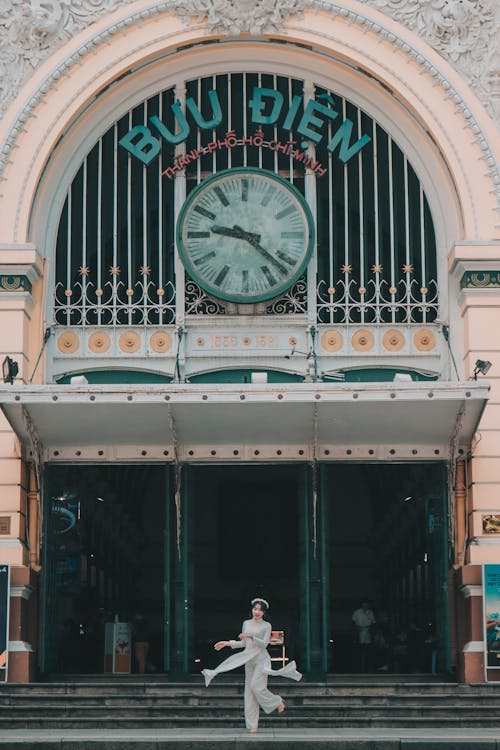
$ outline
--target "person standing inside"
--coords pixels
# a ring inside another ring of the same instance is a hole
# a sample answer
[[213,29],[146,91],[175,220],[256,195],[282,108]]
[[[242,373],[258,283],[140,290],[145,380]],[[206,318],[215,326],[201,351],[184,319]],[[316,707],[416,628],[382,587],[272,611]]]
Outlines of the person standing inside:
[[143,615],[137,614],[134,619],[133,626],[134,653],[137,671],[140,674],[144,674],[146,670],[147,662],[149,651],[149,636],[147,623]]
[[298,681],[303,677],[297,670],[295,661],[289,662],[284,668],[276,670],[272,669],[269,655],[267,649],[271,634],[271,624],[263,619],[269,608],[268,602],[263,598],[252,599],[252,618],[243,622],[242,632],[238,635],[238,640],[218,641],[214,646],[216,651],[229,647],[243,650],[227,658],[215,669],[203,669],[202,673],[207,687],[216,675],[236,668],[244,664],[245,668],[244,712],[246,726],[249,732],[257,733],[260,707],[267,715],[277,709],[280,714],[285,710],[285,704],[281,696],[272,693],[267,686],[268,675],[275,675],[289,678]]
[[368,601],[363,601],[360,608],[356,609],[352,615],[352,621],[354,629],[354,641],[358,655],[359,668],[362,673],[370,670],[371,666],[371,651],[373,643],[373,636],[372,629],[376,622],[375,616],[369,605]]

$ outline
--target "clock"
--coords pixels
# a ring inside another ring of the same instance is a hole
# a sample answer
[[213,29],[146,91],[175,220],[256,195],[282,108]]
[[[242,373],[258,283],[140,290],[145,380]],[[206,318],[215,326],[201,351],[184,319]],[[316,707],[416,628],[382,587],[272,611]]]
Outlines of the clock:
[[293,185],[271,172],[254,168],[235,168],[222,171],[205,180],[191,192],[181,210],[177,225],[177,245],[180,257],[190,277],[211,295],[224,300],[240,303],[254,303],[270,299],[283,293],[303,274],[312,253],[314,242],[314,225],[311,213],[303,197]]

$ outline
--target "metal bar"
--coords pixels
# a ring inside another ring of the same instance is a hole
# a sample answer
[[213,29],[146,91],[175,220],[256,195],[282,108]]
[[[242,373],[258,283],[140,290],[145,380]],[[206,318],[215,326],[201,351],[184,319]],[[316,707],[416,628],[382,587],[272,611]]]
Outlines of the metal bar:
[[[349,186],[347,164],[344,164],[344,249],[344,266],[347,268],[349,264],[349,194],[348,190]],[[344,295],[345,323],[350,323],[350,318],[349,300],[350,292],[350,278],[348,272],[344,272],[345,295]],[[346,121],[346,102],[344,98],[342,100],[343,120]]]
[[[96,227],[97,225],[97,289],[102,290],[102,239],[101,235],[102,219],[101,215],[102,197],[102,138],[100,138],[98,144],[98,163],[97,186]],[[103,296],[98,296],[97,301],[97,324],[100,325],[102,321],[102,312],[101,308]]]
[[[242,88],[243,104],[243,133],[245,137],[248,137],[247,128],[247,75],[245,71],[243,74]],[[247,166],[247,145],[244,145],[243,150],[243,166]]]
[[[376,122],[372,119],[373,162],[373,176],[374,183],[373,187],[374,193],[374,226],[375,240],[374,244],[375,260],[375,268],[378,268],[380,264],[380,249],[379,226],[379,207],[378,184],[378,156],[377,127]],[[380,273],[375,270],[375,322],[381,322],[380,301]]]
[[[279,165],[278,152],[276,149],[274,152],[274,170],[276,174],[279,174]],[[278,139],[278,135],[277,126],[275,123],[273,130],[273,136],[275,143]],[[278,88],[277,84],[278,78],[274,73],[273,78],[273,88],[276,92]]]
[[[67,223],[66,246],[67,273],[66,280],[66,290],[72,291],[71,287],[72,285],[71,279],[72,277],[72,254],[71,250],[72,246],[72,191],[73,182],[69,188],[67,200]],[[71,302],[71,297],[66,297],[67,304],[66,311],[66,317],[67,325],[70,326],[71,310],[70,312]]]
[[[131,325],[132,321],[131,298],[128,294],[128,290],[132,290],[132,225],[132,199],[131,176],[131,156],[128,154],[127,161],[127,296],[128,302],[127,306],[128,312],[128,325]],[[132,127],[132,110],[129,113],[129,131]]]
[[[147,170],[143,168],[142,175],[143,197],[142,204],[143,223],[142,230],[142,282],[143,324],[146,325],[148,321],[148,297],[149,275],[145,273],[148,269],[148,201],[147,178]],[[146,100],[143,105],[144,109],[144,116],[143,121],[145,126],[147,126],[148,103]]]
[[[333,160],[331,152],[328,152],[328,240],[329,246],[328,250],[329,263],[328,276],[330,289],[335,290],[334,248],[334,225],[333,218],[334,196],[334,179]],[[330,296],[329,315],[329,323],[334,324],[334,311],[333,298]],[[332,135],[332,124],[330,120],[328,123],[328,141],[330,142]]]
[[[409,215],[409,199],[408,168],[408,164],[406,156],[404,156],[404,203],[405,225],[405,262],[408,269],[411,261],[410,240]],[[406,291],[406,323],[412,323],[411,306],[411,272],[407,270],[405,273]]]
[[[392,139],[390,135],[388,135],[388,165],[389,187],[389,212],[390,234],[390,268],[391,288],[395,288],[395,260],[394,253],[395,249],[394,244],[394,207],[393,184],[393,170],[392,147]],[[391,320],[393,324],[396,319],[394,304],[391,311]],[[394,303],[396,295],[391,292],[391,297],[392,303]]]
[[[114,269],[118,269],[118,126],[115,121],[113,135],[113,237],[112,241],[113,251],[113,258],[112,265]],[[117,297],[118,279],[118,275],[115,271],[112,276],[112,321],[115,325],[117,321],[117,311],[118,301]]]
[[[230,72],[227,76],[227,111],[228,115],[227,124],[227,132],[231,131],[232,127],[232,114],[231,110],[232,102],[232,76]],[[228,168],[232,168],[232,149],[228,148]]]
[[[196,180],[197,186],[201,181],[201,159],[197,159],[197,171]],[[201,79],[199,78],[197,82],[197,101],[198,107],[200,107],[201,97]],[[197,127],[197,147],[199,151],[201,144],[201,129]]]
[[[163,274],[163,258],[164,236],[163,205],[163,156],[159,159],[158,184],[158,244],[157,248],[158,258],[158,289],[164,289]],[[161,326],[163,323],[163,301],[161,296],[158,301],[159,313],[158,322]],[[159,119],[163,121],[163,97],[161,93],[158,98],[158,105]]]
[[[361,287],[365,288],[365,273],[364,264],[365,260],[364,255],[364,211],[363,188],[363,172],[362,153],[361,149],[358,153],[358,178],[359,224],[359,244],[360,282]],[[360,137],[361,131],[361,112],[358,108],[358,137]],[[361,307],[361,322],[365,323],[365,309],[363,304]]]
[[[82,204],[82,266],[85,270],[87,266],[87,157],[85,157],[83,168]],[[84,272],[81,277],[82,293],[82,323],[85,327],[87,323],[87,276]]]
[[[422,186],[420,183],[420,243],[421,265],[421,289],[426,289],[427,285],[426,280],[425,233],[425,223],[424,200],[424,195]],[[426,297],[426,293],[421,291],[422,299],[422,310],[423,322],[426,322],[427,315],[425,307]]]

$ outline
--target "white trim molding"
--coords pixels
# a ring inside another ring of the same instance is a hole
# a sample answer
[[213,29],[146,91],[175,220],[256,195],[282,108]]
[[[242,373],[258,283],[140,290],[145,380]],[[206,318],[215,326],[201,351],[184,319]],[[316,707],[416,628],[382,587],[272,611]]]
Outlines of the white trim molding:
[[461,587],[461,591],[465,598],[469,598],[475,596],[482,596],[483,590],[481,585],[475,584],[477,585],[465,585]]
[[484,641],[470,641],[465,644],[463,648],[463,653],[479,653],[484,651]]
[[15,585],[10,587],[10,598],[21,598],[27,600],[29,600],[33,592],[33,587],[29,585]]
[[25,641],[13,641],[9,640],[8,645],[8,649],[9,653],[18,652],[28,652],[33,653],[34,649],[30,643]]

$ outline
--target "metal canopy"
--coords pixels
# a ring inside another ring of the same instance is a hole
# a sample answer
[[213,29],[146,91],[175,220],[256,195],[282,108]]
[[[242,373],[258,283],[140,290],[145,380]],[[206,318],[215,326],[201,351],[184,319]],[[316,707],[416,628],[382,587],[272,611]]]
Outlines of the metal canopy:
[[30,451],[38,440],[38,451],[45,460],[128,460],[132,459],[179,460],[286,460],[342,458],[347,459],[443,459],[449,455],[451,446],[465,448],[469,445],[487,401],[489,388],[486,382],[457,383],[432,382],[348,384],[307,383],[252,385],[200,385],[182,384],[129,386],[92,385],[11,386],[0,389],[0,405],[12,427]]

